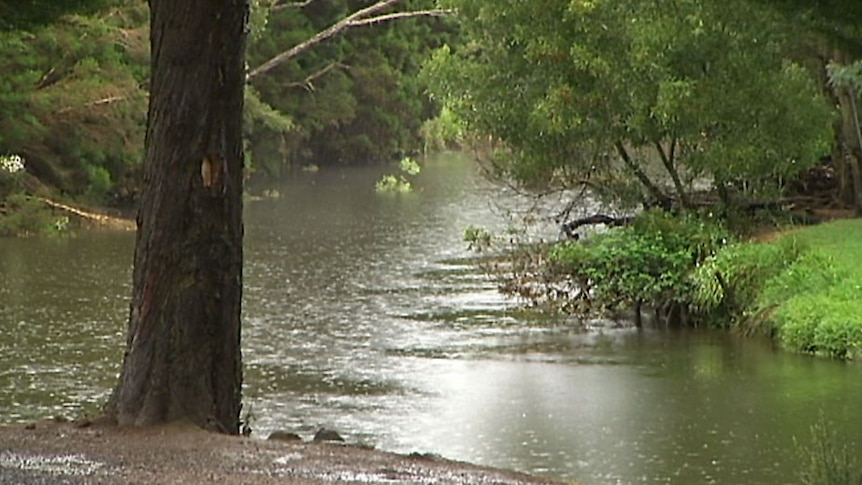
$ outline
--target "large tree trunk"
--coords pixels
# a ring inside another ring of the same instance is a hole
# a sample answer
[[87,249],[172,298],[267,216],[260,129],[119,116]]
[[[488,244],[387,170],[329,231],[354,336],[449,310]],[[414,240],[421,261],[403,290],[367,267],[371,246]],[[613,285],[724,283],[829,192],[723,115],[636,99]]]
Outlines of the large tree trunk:
[[120,379],[105,409],[123,425],[147,425],[184,419],[212,430],[236,434],[241,400],[240,320],[242,280],[242,180],[243,160],[241,132],[245,62],[244,54],[248,8],[247,0],[151,0],[151,87],[145,150],[145,185],[139,211],[127,345]]

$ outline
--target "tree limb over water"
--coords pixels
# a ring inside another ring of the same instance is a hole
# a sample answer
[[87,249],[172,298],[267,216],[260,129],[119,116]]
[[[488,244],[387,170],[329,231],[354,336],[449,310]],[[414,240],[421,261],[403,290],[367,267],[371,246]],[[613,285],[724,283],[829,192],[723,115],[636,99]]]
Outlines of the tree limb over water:
[[[399,19],[423,16],[445,16],[455,12],[451,9],[435,9],[392,13],[378,16],[373,15],[400,2],[402,0],[382,0],[374,4],[359,10],[338,21],[329,27],[319,32],[307,40],[275,56],[249,72],[247,79],[251,80],[259,75],[267,73],[284,63],[297,56],[314,46],[332,37],[349,28],[379,23]],[[298,6],[303,6],[308,2],[301,2]]]

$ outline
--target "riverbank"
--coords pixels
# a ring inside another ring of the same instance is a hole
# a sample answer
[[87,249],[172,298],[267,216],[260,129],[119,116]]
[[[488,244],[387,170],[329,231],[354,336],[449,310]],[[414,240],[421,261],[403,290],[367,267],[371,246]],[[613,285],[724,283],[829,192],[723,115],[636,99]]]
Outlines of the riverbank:
[[762,315],[769,323],[774,334],[784,346],[792,350],[840,358],[857,359],[862,355],[862,309],[858,304],[858,294],[862,284],[862,219],[843,219],[792,231],[765,245],[782,248],[787,248],[786,252],[794,256],[784,261],[784,267],[775,275],[764,282],[758,290],[756,305],[749,310],[752,316]]
[[351,483],[376,484],[409,483],[438,484],[561,485],[565,483],[514,472],[472,465],[423,454],[400,455],[356,446],[328,443],[270,441],[209,433],[190,426],[177,424],[143,429],[121,428],[109,425],[91,425],[84,427],[70,423],[43,422],[34,425],[0,427],[0,484],[167,484],[171,483],[263,485],[268,484],[296,484]]

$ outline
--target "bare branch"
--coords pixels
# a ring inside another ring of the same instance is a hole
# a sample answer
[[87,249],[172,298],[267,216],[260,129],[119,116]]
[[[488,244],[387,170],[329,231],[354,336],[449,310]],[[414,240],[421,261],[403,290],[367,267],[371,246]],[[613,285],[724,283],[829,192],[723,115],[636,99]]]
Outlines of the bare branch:
[[316,34],[309,39],[278,55],[277,55],[251,71],[248,75],[248,81],[259,75],[268,72],[313,46],[336,35],[341,31],[349,27],[350,22],[366,17],[391,6],[402,0],[382,0],[372,5],[357,11]]
[[251,80],[259,75],[264,74],[293,58],[319,43],[324,41],[351,27],[373,24],[397,19],[421,16],[440,16],[450,14],[453,10],[428,10],[388,14],[375,17],[371,16],[398,3],[403,0],[382,0],[370,6],[359,10],[338,21],[329,27],[319,32],[307,40],[277,55],[250,71],[247,78]]
[[455,13],[455,10],[451,9],[434,9],[432,10],[426,10],[395,13],[377,16],[365,19],[357,20],[349,23],[348,27],[354,27],[374,24],[392,20],[414,17],[424,16],[441,17]]
[[276,11],[289,8],[303,8],[314,2],[316,0],[306,0],[299,2],[277,2],[269,9],[272,11]]
[[97,100],[91,101],[77,107],[66,106],[56,111],[57,114],[65,113],[73,110],[74,109],[81,108],[92,107],[110,104],[117,102],[126,100],[128,96],[109,96]]
[[323,76],[330,71],[336,68],[347,68],[348,66],[339,62],[333,62],[306,77],[303,81],[295,82],[288,84],[286,87],[290,88],[295,87],[301,87],[309,91],[314,91],[315,89],[313,81]]

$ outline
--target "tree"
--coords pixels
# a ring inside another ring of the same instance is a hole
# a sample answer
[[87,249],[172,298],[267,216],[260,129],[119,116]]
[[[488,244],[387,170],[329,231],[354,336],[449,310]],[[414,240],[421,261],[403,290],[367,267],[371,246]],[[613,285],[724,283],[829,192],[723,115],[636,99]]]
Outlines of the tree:
[[247,0],[151,0],[151,86],[145,146],[145,183],[139,212],[127,344],[121,374],[105,410],[123,425],[146,425],[183,419],[209,429],[236,434],[241,402],[240,314],[242,283],[242,182],[243,160],[241,124],[245,78],[245,44],[248,10]]
[[466,0],[457,2],[460,22],[467,38],[462,49],[440,51],[425,69],[433,96],[454,111],[472,131],[504,141],[506,149],[496,157],[497,167],[510,177],[527,182],[554,180],[569,184],[583,184],[614,199],[633,192],[638,199],[667,204],[671,198],[687,206],[691,180],[708,179],[723,191],[762,195],[788,177],[813,164],[828,148],[832,112],[805,70],[786,60],[784,26],[777,15],[742,0],[728,2],[685,0],[671,3],[635,1],[597,2],[555,0],[542,2]]
[[856,98],[861,94],[858,83],[849,83],[856,69],[852,66],[862,60],[862,3],[833,0],[804,1],[800,0],[758,0],[762,3],[772,6],[787,15],[795,30],[805,34],[798,36],[803,58],[817,71],[824,85],[824,90],[829,92],[841,115],[840,124],[835,131],[835,139],[831,161],[838,179],[838,197],[855,208],[857,215],[862,215],[862,137],[860,133],[860,121]]
[[433,109],[416,78],[421,62],[448,36],[449,22],[436,18],[452,12],[433,8],[432,0],[385,0],[374,2],[359,0],[331,0],[304,2],[278,2],[269,12],[264,29],[252,41],[249,48],[249,82],[261,105],[268,105],[273,113],[290,119],[289,131],[285,123],[273,124],[274,118],[257,117],[245,127],[255,169],[270,176],[279,176],[283,169],[291,165],[310,163],[320,164],[333,163],[351,164],[390,159],[419,148],[418,133],[422,120],[432,115]]
[[80,13],[91,12],[108,5],[111,0],[0,0],[0,30],[15,29],[24,29],[39,25],[48,24],[63,15],[75,12]]

